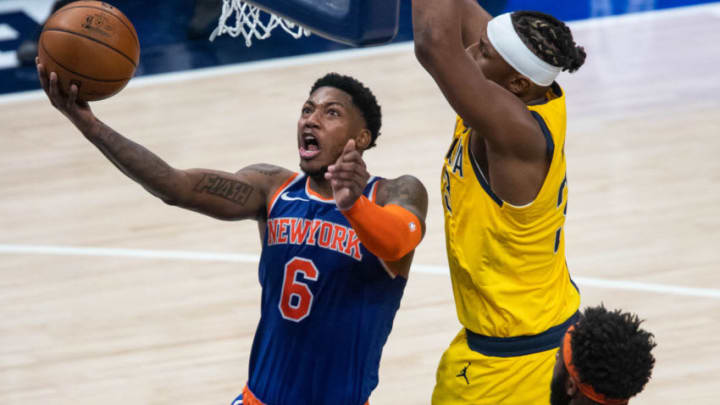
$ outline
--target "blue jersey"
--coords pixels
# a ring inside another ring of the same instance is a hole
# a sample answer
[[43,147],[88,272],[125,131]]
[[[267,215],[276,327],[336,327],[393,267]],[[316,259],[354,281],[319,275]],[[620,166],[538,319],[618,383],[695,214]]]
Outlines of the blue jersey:
[[[363,405],[378,383],[378,372],[382,349],[387,339],[406,284],[406,278],[393,276],[382,261],[365,248],[348,222],[332,200],[323,199],[309,188],[307,175],[297,175],[276,193],[269,208],[259,268],[259,280],[262,287],[261,317],[254,339],[250,358],[248,387],[258,399],[269,405],[288,404],[309,405],[336,404]],[[363,192],[373,201],[378,178],[371,178]]]

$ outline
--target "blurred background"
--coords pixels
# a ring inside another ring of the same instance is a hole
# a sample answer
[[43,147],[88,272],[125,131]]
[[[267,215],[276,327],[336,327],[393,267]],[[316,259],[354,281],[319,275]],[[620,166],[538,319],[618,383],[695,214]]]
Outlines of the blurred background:
[[[163,1],[118,0],[111,2],[125,13],[135,26],[141,43],[141,60],[136,75],[141,76],[291,56],[340,50],[349,47],[314,35],[299,42],[279,31],[265,41],[255,41],[252,47],[246,48],[243,41],[224,36],[219,37],[213,42],[208,41],[211,31],[216,27],[222,4],[222,0],[181,0]],[[36,42],[43,23],[53,9],[71,1],[67,0],[0,0],[0,94],[39,89],[33,66],[36,51]],[[531,9],[547,12],[565,21],[569,21],[683,6],[710,2],[707,0],[490,0],[480,2],[493,16],[506,10]],[[402,0],[398,35],[393,42],[412,41],[410,8],[411,0]]]

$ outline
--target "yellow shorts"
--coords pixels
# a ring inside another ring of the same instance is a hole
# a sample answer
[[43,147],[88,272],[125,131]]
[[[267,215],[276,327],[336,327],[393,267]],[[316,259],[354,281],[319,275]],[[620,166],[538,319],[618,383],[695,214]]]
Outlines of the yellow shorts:
[[489,405],[548,405],[550,398],[550,387],[557,348],[515,357],[491,357],[472,350],[468,345],[466,329],[462,328],[443,355],[437,370],[435,387],[432,398],[432,405],[454,405],[458,404]]

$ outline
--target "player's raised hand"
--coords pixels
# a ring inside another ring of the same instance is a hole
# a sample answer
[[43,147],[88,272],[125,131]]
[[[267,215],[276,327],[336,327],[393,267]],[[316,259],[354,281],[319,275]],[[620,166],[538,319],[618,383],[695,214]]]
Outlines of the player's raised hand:
[[71,87],[70,94],[64,94],[59,87],[57,74],[53,72],[48,73],[43,65],[39,63],[38,59],[36,58],[38,76],[42,86],[52,105],[62,113],[77,126],[82,129],[83,126],[90,124],[94,121],[94,116],[87,102],[81,101],[77,99],[78,89],[74,83]]
[[351,139],[345,146],[343,152],[334,164],[329,166],[324,178],[330,181],[337,207],[341,210],[346,210],[352,207],[356,200],[361,196],[364,189],[370,176],[360,153],[356,148],[355,141]]

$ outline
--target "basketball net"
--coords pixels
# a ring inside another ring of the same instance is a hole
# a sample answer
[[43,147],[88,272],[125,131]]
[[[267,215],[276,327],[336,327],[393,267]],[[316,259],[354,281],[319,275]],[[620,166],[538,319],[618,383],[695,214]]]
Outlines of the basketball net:
[[[310,31],[295,23],[280,17],[274,14],[266,12],[253,5],[241,0],[223,0],[222,12],[217,27],[212,33],[210,37],[210,41],[223,34],[228,34],[232,37],[235,38],[241,35],[244,37],[246,46],[251,47],[253,37],[259,40],[267,39],[271,35],[271,31],[279,26],[286,32],[296,39],[298,39],[302,36],[310,36]],[[230,26],[227,20],[235,13],[235,22],[234,26]]]

